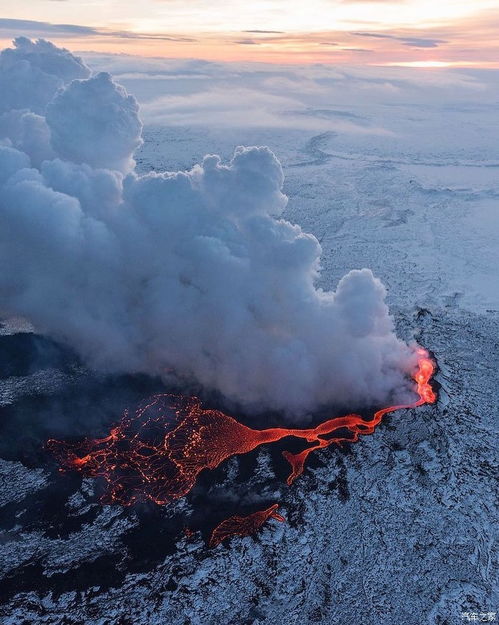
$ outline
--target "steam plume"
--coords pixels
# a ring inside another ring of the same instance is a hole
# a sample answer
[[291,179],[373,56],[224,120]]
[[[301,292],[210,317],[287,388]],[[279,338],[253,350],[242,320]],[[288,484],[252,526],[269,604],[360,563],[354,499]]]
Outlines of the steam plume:
[[[395,336],[382,283],[367,269],[353,270],[340,281],[334,293],[315,288],[321,250],[318,240],[280,217],[288,199],[282,194],[283,174],[279,162],[267,147],[237,148],[231,161],[224,165],[218,156],[209,155],[190,171],[156,173],[140,176],[133,171],[133,152],[142,140],[137,102],[106,74],[91,75],[81,60],[43,40],[34,43],[22,37],[0,55],[0,87],[1,91],[0,142],[0,293],[3,311],[29,318],[39,330],[72,346],[93,367],[108,371],[174,375],[201,384],[251,408],[273,408],[299,414],[323,404],[377,404],[406,389],[404,376],[416,362],[414,352]],[[31,80],[15,78],[19,69]]]

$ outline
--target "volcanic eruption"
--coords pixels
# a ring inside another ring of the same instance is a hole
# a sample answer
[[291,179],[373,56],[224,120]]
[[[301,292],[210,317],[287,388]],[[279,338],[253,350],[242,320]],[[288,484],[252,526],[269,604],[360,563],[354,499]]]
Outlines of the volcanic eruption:
[[[303,429],[281,427],[258,430],[247,427],[221,411],[203,409],[198,398],[164,394],[153,397],[138,408],[132,416],[126,411],[119,424],[112,428],[109,435],[101,439],[87,439],[74,443],[49,440],[47,445],[64,469],[76,470],[87,476],[103,478],[108,486],[101,502],[128,505],[141,501],[150,500],[159,505],[163,505],[187,494],[193,487],[201,470],[216,468],[229,457],[250,452],[261,445],[272,443],[288,437],[300,438],[311,444],[295,455],[284,450],[283,455],[292,467],[287,482],[289,486],[302,473],[308,455],[315,450],[346,441],[356,442],[361,435],[372,434],[384,415],[403,408],[412,408],[435,401],[436,397],[430,383],[435,367],[425,350],[418,348],[419,360],[414,377],[418,399],[409,404],[389,406],[376,412],[372,419],[365,419],[357,414],[350,414],[325,421],[313,428]],[[251,533],[275,513],[275,506],[246,517],[232,517],[216,528],[210,544],[216,545],[229,535]]]
[[[49,441],[48,445],[63,466],[106,481],[107,489],[102,501],[126,505],[147,499],[163,505],[190,492],[202,470],[215,468],[226,459],[291,436],[309,444],[301,452],[284,454],[291,467],[288,484],[302,473],[308,455],[315,450],[372,433],[385,413],[435,400],[429,382],[434,368],[426,352],[397,338],[382,284],[367,268],[351,269],[332,291],[319,287],[321,247],[317,239],[282,217],[288,198],[282,193],[283,173],[279,161],[268,147],[238,147],[227,165],[217,155],[208,155],[191,170],[142,174],[135,170],[134,152],[142,143],[138,102],[106,73],[93,74],[82,60],[42,39],[36,42],[22,37],[0,55],[0,291],[3,313],[28,318],[38,331],[70,346],[88,366],[101,372],[159,375],[167,387],[218,393],[229,405],[250,415],[276,411],[294,424],[308,422],[316,408],[389,405],[367,420],[356,414],[333,418],[311,428],[285,427],[254,429],[219,410],[205,409],[195,396],[163,393],[146,401],[135,411],[126,414],[105,438],[69,443]],[[229,527],[256,527],[274,514],[268,510],[243,522],[239,516]],[[419,399],[413,402],[411,376],[416,380]]]

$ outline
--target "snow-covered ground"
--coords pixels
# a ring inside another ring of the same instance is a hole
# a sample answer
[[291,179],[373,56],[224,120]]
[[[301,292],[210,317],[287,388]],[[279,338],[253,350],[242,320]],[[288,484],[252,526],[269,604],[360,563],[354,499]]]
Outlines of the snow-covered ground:
[[[399,75],[398,71],[353,72],[339,79],[321,66],[300,75],[298,71],[239,68],[233,80],[247,91],[230,100],[229,69],[219,68],[219,83],[212,83],[216,68],[206,63],[177,68],[178,82],[164,77],[131,74],[125,59],[93,58],[100,69],[121,63],[124,84],[138,94],[146,114],[145,142],[137,156],[139,170],[189,168],[207,153],[218,153],[227,160],[238,144],[270,146],[284,166],[289,203],[284,216],[317,236],[323,248],[321,285],[330,289],[351,268],[369,267],[385,283],[400,337],[414,338],[434,353],[438,363],[439,403],[391,415],[373,435],[346,450],[326,449],[290,489],[277,478],[269,450],[260,450],[244,487],[256,501],[279,502],[287,524],[270,521],[259,534],[208,550],[198,533],[191,540],[167,528],[175,514],[191,512],[191,501],[154,513],[153,526],[144,511],[100,506],[94,497],[92,481],[69,481],[60,495],[62,479],[41,453],[25,459],[20,451],[5,451],[1,465],[0,554],[5,592],[3,611],[5,625],[31,624],[146,625],[320,624],[357,625],[461,625],[463,612],[499,612],[497,589],[497,384],[499,300],[499,119],[496,74],[432,72]],[[1,380],[0,393],[9,419],[23,423],[27,409],[37,418],[32,383],[46,410],[57,410],[47,399],[85,386],[89,374],[74,367],[58,372],[46,366]],[[216,496],[239,497],[232,483],[245,468],[234,458],[220,475]],[[160,82],[182,91],[175,102],[160,100]],[[198,97],[197,109],[187,115],[185,99]],[[155,541],[170,531],[175,547]],[[38,504],[44,511],[36,521],[31,514]],[[273,90],[274,100],[258,99]]]

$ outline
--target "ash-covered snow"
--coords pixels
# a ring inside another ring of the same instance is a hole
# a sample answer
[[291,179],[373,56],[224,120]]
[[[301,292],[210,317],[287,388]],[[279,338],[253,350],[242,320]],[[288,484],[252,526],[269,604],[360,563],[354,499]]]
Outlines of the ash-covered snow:
[[[140,170],[188,168],[208,151],[228,158],[237,144],[268,144],[284,165],[289,203],[284,216],[317,236],[323,248],[321,286],[331,288],[351,268],[370,267],[389,289],[388,301],[402,339],[414,338],[433,353],[438,363],[439,403],[389,415],[375,433],[356,444],[318,453],[293,487],[286,487],[270,449],[260,449],[251,460],[232,459],[216,473],[218,481],[169,509],[101,507],[92,481],[57,473],[57,468],[32,442],[50,436],[50,414],[59,437],[72,393],[75,413],[81,414],[85,384],[93,378],[73,364],[52,371],[38,369],[0,380],[6,413],[1,422],[38,420],[37,397],[43,407],[44,428],[25,431],[28,452],[1,447],[0,558],[3,573],[0,612],[6,625],[212,625],[303,624],[336,625],[463,625],[462,612],[499,612],[497,589],[497,384],[499,301],[498,266],[499,178],[497,109],[467,102],[457,81],[457,106],[439,105],[438,94],[427,106],[417,102],[341,102],[299,112],[311,120],[344,118],[345,112],[388,134],[352,133],[342,130],[295,128],[206,128],[200,125],[145,126],[145,143],[136,159]],[[237,538],[210,551],[198,531],[189,539],[183,532],[184,519],[203,515],[203,496],[231,506],[240,499],[247,506],[279,502],[287,524],[270,520],[256,537]],[[83,412],[101,405],[107,392],[93,382]],[[113,380],[115,419],[129,397]],[[74,435],[98,434],[79,417]],[[462,82],[479,83],[483,77],[463,73]],[[134,390],[135,396],[148,392],[146,383]]]

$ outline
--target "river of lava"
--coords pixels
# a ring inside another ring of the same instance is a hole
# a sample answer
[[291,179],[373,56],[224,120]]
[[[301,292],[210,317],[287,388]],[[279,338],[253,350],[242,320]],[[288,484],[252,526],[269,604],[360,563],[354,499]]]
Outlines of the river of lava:
[[125,412],[120,421],[105,438],[87,439],[75,442],[48,440],[47,445],[64,470],[77,470],[86,476],[103,478],[107,485],[101,502],[128,505],[136,502],[150,500],[158,504],[166,504],[187,494],[193,487],[200,472],[206,469],[214,469],[231,456],[250,452],[259,446],[281,440],[286,437],[297,437],[305,440],[310,445],[298,454],[282,453],[292,467],[287,481],[290,485],[303,471],[307,457],[312,451],[345,441],[357,441],[359,436],[373,433],[385,414],[404,408],[412,408],[437,400],[430,383],[434,370],[434,364],[425,350],[420,349],[417,369],[413,377],[419,399],[410,404],[386,407],[376,412],[371,420],[366,420],[356,413],[328,420],[313,428],[301,429],[279,427],[260,430],[249,428],[221,411],[203,409],[198,398],[167,394],[156,395],[140,405],[134,413]]

